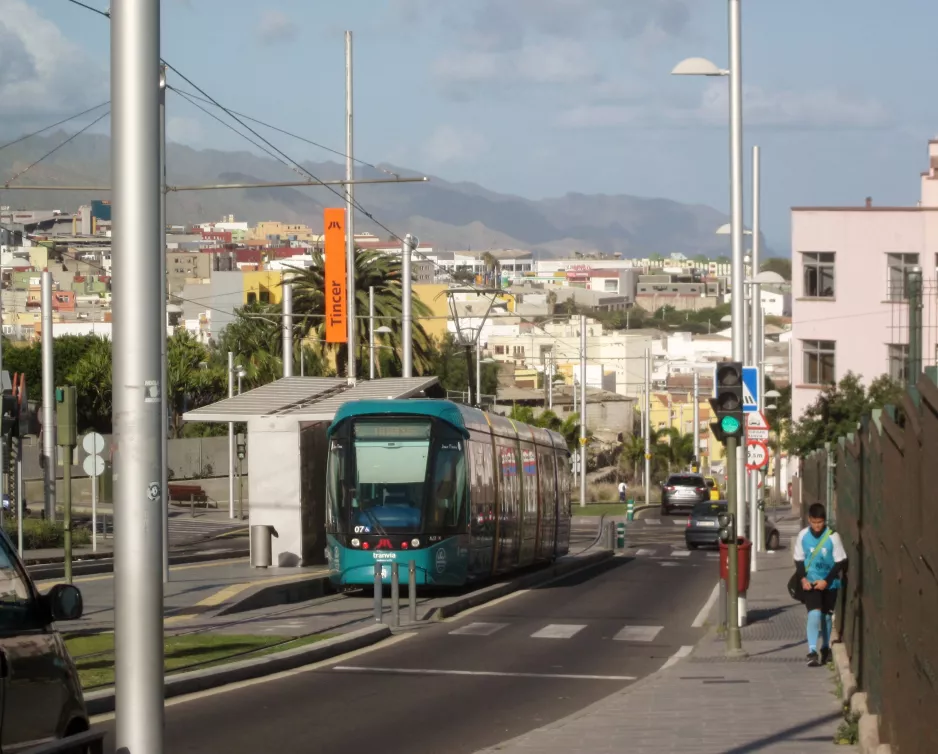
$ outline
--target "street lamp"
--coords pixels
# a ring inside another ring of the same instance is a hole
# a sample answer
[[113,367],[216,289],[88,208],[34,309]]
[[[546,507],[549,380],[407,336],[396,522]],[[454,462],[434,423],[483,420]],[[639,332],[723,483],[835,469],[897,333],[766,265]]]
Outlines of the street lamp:
[[[376,365],[375,360],[375,350],[379,347],[388,347],[386,346],[376,346],[374,336],[378,334],[389,334],[393,332],[391,328],[387,326],[381,326],[372,330],[370,334],[369,351],[369,376],[371,380],[375,378]],[[373,316],[370,321],[373,325]]]

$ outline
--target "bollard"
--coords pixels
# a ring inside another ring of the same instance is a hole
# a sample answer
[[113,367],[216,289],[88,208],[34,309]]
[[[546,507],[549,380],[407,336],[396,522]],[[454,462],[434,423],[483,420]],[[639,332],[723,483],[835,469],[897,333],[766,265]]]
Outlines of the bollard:
[[409,618],[410,622],[415,623],[417,619],[416,577],[416,564],[415,560],[410,560],[408,567],[408,588],[409,610]]
[[634,521],[634,506],[635,502],[634,499],[628,499],[627,504],[627,521]]
[[400,627],[399,592],[399,566],[398,562],[393,562],[391,568],[391,603],[392,627]]
[[374,576],[374,620],[379,623],[383,622],[383,616],[382,593],[383,589],[382,576],[382,567],[380,562],[376,562],[374,566],[375,571]]
[[617,540],[616,544],[618,549],[624,549],[626,545],[626,527],[624,522],[618,522],[616,525]]
[[194,505],[195,503],[193,494],[190,494],[190,517],[194,519]]

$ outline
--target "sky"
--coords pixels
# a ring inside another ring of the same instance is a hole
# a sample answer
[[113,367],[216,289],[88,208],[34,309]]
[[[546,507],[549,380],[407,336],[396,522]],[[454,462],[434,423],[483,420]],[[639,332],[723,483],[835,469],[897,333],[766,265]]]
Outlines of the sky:
[[[162,57],[223,104],[344,152],[344,30],[354,34],[355,155],[372,163],[382,162],[533,199],[576,193],[658,197],[729,210],[728,79],[669,75],[680,59],[701,56],[728,68],[727,0],[162,0]],[[910,205],[918,201],[918,175],[927,168],[927,140],[938,135],[938,98],[934,97],[933,29],[938,28],[938,4],[932,0],[743,0],[744,137],[746,154],[746,217],[750,212],[750,151],[758,143],[762,156],[762,229],[773,252],[789,253],[791,206],[861,205],[869,195],[877,205]],[[107,19],[64,0],[0,0],[0,100],[5,132],[42,126],[109,99],[109,27]],[[199,148],[254,149],[172,92],[167,104],[169,138]],[[293,158],[323,161],[335,156],[268,131],[273,141]],[[107,0],[83,0],[105,10]]]

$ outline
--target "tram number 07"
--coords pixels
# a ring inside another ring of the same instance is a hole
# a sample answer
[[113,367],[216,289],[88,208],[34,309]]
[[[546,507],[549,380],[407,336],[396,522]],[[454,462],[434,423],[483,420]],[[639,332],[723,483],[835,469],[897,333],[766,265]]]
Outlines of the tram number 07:
[[354,533],[367,533],[370,531],[369,527],[361,525],[358,525],[354,527]]

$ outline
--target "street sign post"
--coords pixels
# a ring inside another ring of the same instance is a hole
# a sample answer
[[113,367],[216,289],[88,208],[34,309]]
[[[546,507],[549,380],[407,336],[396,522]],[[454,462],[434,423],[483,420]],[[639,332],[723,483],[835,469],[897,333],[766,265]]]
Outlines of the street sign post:
[[93,552],[97,552],[97,518],[96,514],[98,477],[104,472],[105,466],[104,458],[99,454],[104,450],[105,443],[102,435],[95,432],[90,432],[83,437],[82,446],[87,455],[83,462],[83,468],[86,474],[91,478],[92,496],[92,542]]
[[746,413],[746,433],[747,441],[754,441],[766,443],[769,438],[769,425],[763,413],[758,411]]
[[762,468],[768,463],[768,447],[764,442],[754,441],[749,441],[747,444],[747,470],[754,471]]
[[758,411],[758,407],[761,385],[760,369],[757,367],[744,366],[742,370],[743,394],[743,411],[746,413]]

